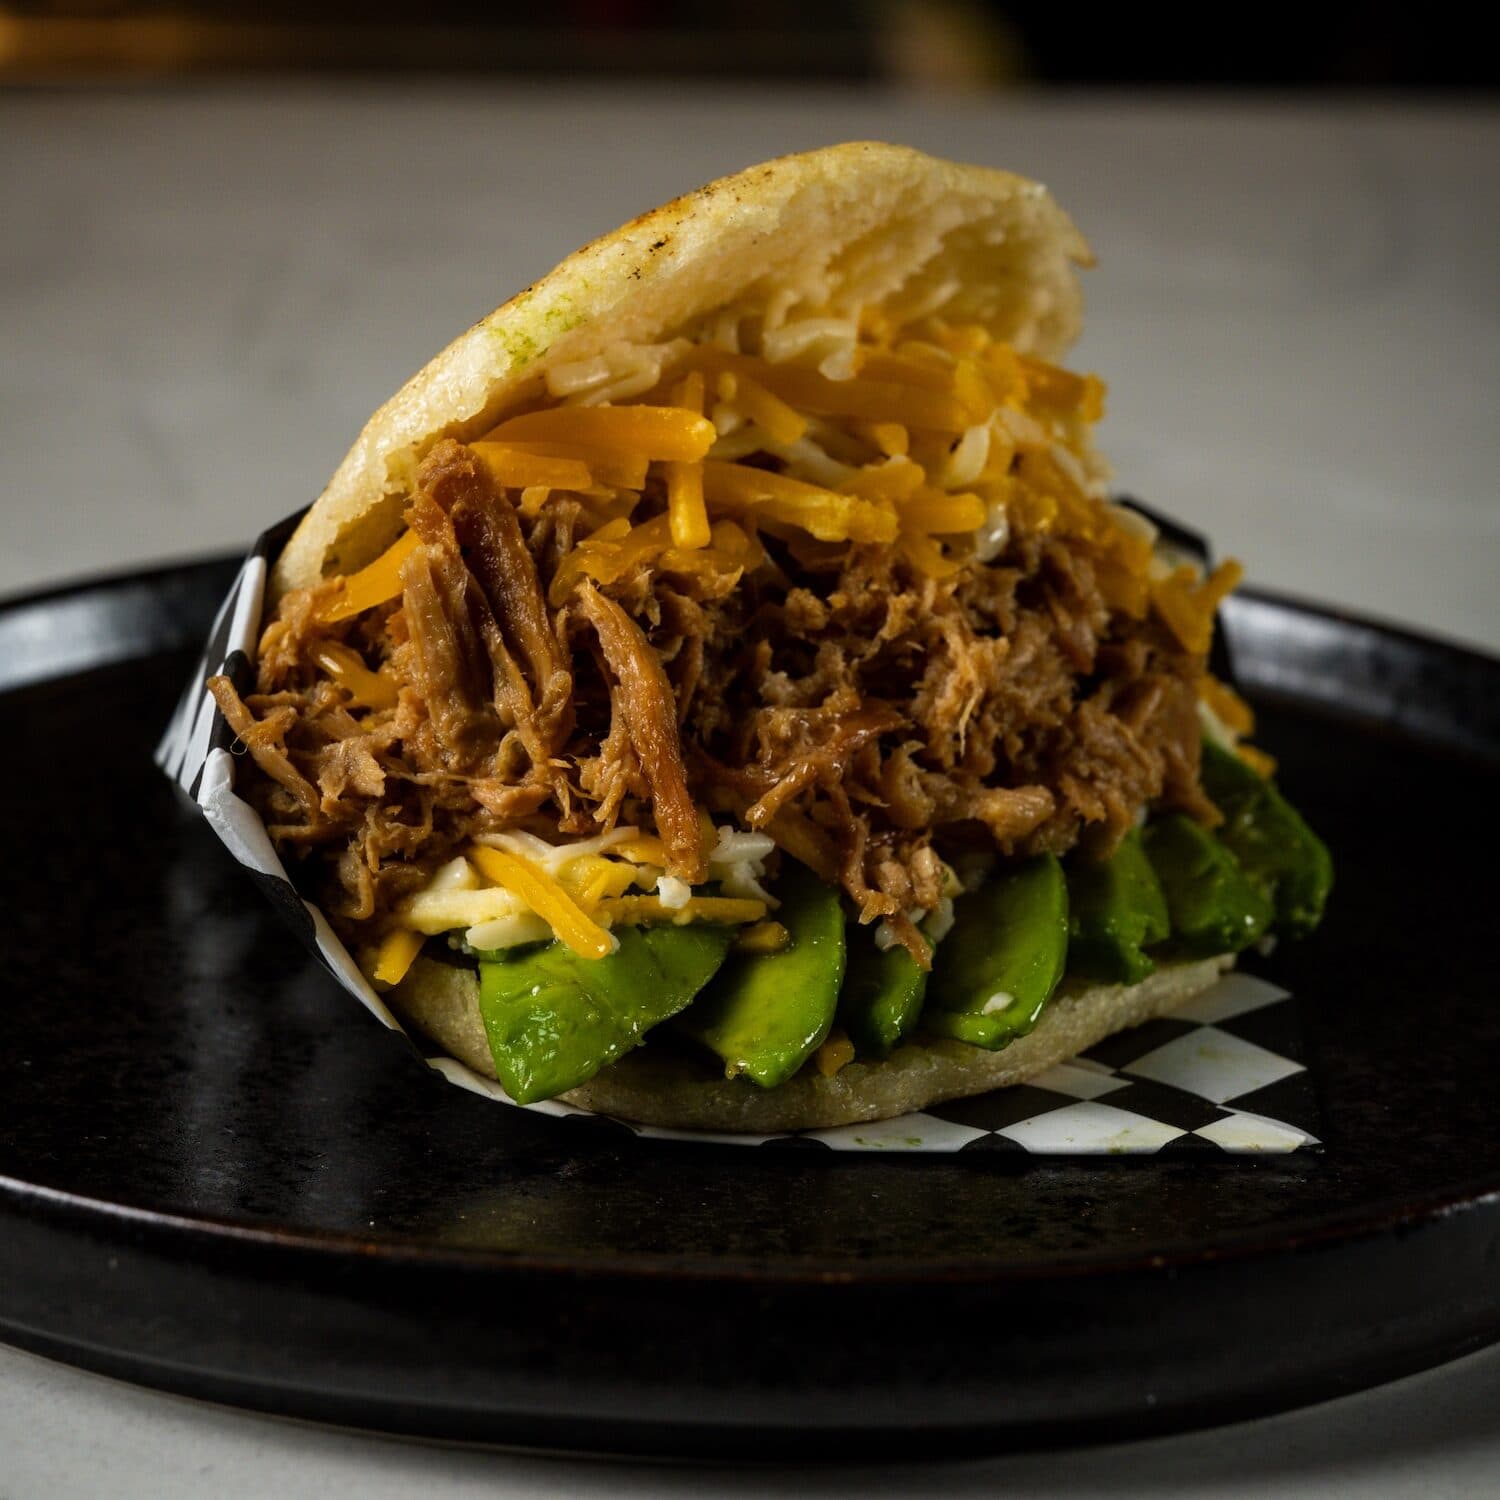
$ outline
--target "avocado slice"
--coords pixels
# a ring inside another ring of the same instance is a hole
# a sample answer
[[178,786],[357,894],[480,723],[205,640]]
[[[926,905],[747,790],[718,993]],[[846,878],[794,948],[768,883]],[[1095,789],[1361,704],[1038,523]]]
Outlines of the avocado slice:
[[1155,965],[1144,950],[1166,940],[1170,934],[1170,920],[1165,895],[1143,847],[1139,829],[1131,829],[1110,857],[1101,861],[1074,856],[1069,860],[1067,872],[1070,935],[1068,971],[1086,979],[1136,985],[1154,971]]
[[1272,922],[1273,906],[1263,887],[1246,875],[1229,849],[1206,830],[1182,814],[1171,814],[1148,823],[1143,836],[1144,848],[1160,882],[1170,916],[1172,945],[1186,953],[1203,957],[1239,951],[1263,936]]
[[581,957],[559,942],[513,950],[480,961],[480,1009],[498,1077],[510,1096],[522,1105],[558,1095],[585,1082],[640,1042],[646,1031],[686,1007],[724,962],[732,939],[732,930],[721,926],[694,924],[618,929],[619,950],[599,960]]
[[1333,880],[1331,852],[1273,783],[1261,777],[1232,752],[1206,739],[1202,749],[1201,776],[1205,792],[1225,815],[1225,822],[1216,832],[1218,839],[1234,854],[1248,877],[1260,884],[1274,903],[1276,928],[1291,937],[1306,936],[1319,925]]
[[1068,955],[1068,890],[1060,862],[1047,854],[995,875],[956,901],[954,926],[938,950],[929,986],[923,1025],[935,1033],[996,1051],[1032,1029],[1062,976]]
[[777,953],[734,955],[681,1018],[681,1027],[723,1059],[727,1078],[742,1074],[763,1088],[775,1087],[793,1076],[825,1039],[832,1024],[845,970],[845,932],[839,893],[803,867],[788,860],[775,892],[782,902],[775,916],[787,927],[792,942]]
[[837,1006],[837,1022],[847,1032],[859,1055],[885,1059],[913,1027],[922,1012],[928,977],[906,948],[897,944],[883,950],[877,946],[871,928],[850,921],[846,932],[847,967]]

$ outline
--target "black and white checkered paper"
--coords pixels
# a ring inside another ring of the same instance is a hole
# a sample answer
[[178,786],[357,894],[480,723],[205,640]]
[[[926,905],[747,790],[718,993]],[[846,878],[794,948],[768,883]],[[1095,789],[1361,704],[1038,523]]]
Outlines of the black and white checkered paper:
[[[939,1152],[1000,1149],[1047,1156],[1282,1153],[1318,1145],[1316,1098],[1303,1060],[1294,1002],[1286,991],[1243,972],[1233,972],[1175,1014],[1112,1036],[1084,1054],[1022,1084],[889,1120],[778,1136],[686,1132],[613,1120],[612,1125],[643,1137],[856,1151]],[[234,737],[204,684],[220,671],[249,692],[270,563],[301,516],[293,516],[258,538],[218,613],[205,648],[155,754],[157,762],[199,810],[209,826],[334,979],[385,1026],[401,1032],[400,1023],[370,985],[317,906],[297,894],[255,810],[234,791],[240,764]],[[450,1081],[500,1103],[558,1117],[588,1113],[556,1100],[518,1107],[497,1083],[409,1039],[420,1057]],[[1172,544],[1203,554],[1200,539],[1166,522]]]

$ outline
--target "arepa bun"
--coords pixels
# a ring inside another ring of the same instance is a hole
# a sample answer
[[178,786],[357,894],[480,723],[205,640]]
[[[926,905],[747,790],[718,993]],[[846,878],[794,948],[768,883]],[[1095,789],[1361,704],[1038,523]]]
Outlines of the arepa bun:
[[[592,1111],[661,1127],[767,1134],[883,1119],[1025,1081],[1074,1056],[1116,1032],[1172,1012],[1209,988],[1235,961],[1227,956],[1164,967],[1134,987],[1065,984],[1048,1004],[1033,1031],[996,1053],[950,1040],[907,1042],[883,1062],[853,1062],[828,1078],[809,1066],[781,1086],[766,1091],[746,1080],[716,1076],[708,1053],[700,1060],[648,1047],[630,1054],[562,1098]],[[485,1077],[496,1078],[479,1006],[479,983],[474,970],[419,958],[401,984],[385,997],[395,1010],[445,1051]]]
[[415,464],[443,436],[469,440],[488,430],[507,409],[539,396],[548,368],[589,358],[619,343],[651,344],[694,329],[725,305],[790,295],[809,305],[850,313],[894,301],[914,306],[949,288],[944,315],[981,324],[1020,350],[1054,360],[1079,334],[1082,304],[1075,266],[1090,262],[1086,242],[1043,186],[1003,171],[948,163],[910,149],[863,141],[781,158],[707,185],[589,244],[457,338],[375,413],[275,564],[271,596],[362,567],[396,539]]

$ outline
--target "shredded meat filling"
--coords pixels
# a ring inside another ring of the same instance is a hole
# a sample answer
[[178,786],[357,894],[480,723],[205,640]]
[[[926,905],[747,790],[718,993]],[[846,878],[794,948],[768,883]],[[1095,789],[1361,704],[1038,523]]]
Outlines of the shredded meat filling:
[[668,872],[690,882],[701,882],[707,873],[696,806],[688,787],[676,721],[676,704],[671,685],[652,645],[624,609],[586,582],[578,591],[579,609],[593,627],[617,689],[611,696],[612,713],[618,713],[648,785],[657,827],[669,857]]
[[[925,964],[928,952],[906,913],[941,898],[943,856],[986,847],[1005,855],[1110,849],[1148,806],[1214,817],[1198,783],[1197,684],[1205,665],[1153,617],[1136,618],[1106,605],[1087,542],[1014,528],[1001,556],[939,578],[914,571],[892,547],[795,543],[769,527],[762,559],[731,575],[658,551],[595,578],[558,572],[591,528],[583,499],[557,491],[525,522],[470,449],[445,440],[422,463],[406,519],[421,541],[403,565],[401,598],[330,625],[317,608],[327,585],[283,598],[260,651],[257,691],[242,701],[226,678],[210,685],[228,721],[264,774],[251,789],[277,842],[324,872],[326,905],[346,924],[380,918],[474,835],[511,828],[584,836],[623,821],[657,829],[675,876],[697,883],[706,877],[699,808],[733,815],[844,888],[865,921],[883,919]],[[315,665],[320,645],[351,647],[396,690],[395,706],[364,709]],[[653,479],[629,519],[634,528],[664,513],[667,497]]]

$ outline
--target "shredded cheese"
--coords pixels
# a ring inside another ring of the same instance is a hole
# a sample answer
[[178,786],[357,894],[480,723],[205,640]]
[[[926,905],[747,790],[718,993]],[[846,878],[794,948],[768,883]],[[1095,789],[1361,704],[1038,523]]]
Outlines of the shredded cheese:
[[1254,713],[1250,706],[1239,694],[1210,674],[1205,673],[1198,683],[1198,696],[1226,729],[1236,736],[1253,734],[1255,724]]
[[347,692],[355,704],[379,710],[396,707],[399,697],[398,690],[391,681],[370,670],[355,651],[337,643],[324,641],[316,644],[311,651],[312,658],[327,675]]
[[716,436],[712,424],[700,415],[672,407],[628,405],[620,406],[542,408],[507,420],[494,429],[489,440],[504,443],[514,440],[591,444],[640,453],[652,460],[692,461],[704,457]]
[[814,1064],[820,1075],[830,1079],[855,1059],[856,1049],[848,1036],[841,1031],[835,1030],[828,1037],[814,1052]]
[[527,860],[506,850],[475,844],[470,849],[470,859],[485,876],[517,897],[550,926],[557,939],[582,957],[601,958],[615,951],[619,942],[587,915],[557,880],[543,869]]
[[1251,745],[1241,743],[1235,747],[1236,753],[1248,767],[1262,777],[1268,779],[1274,776],[1277,766],[1277,760],[1267,752]]
[[496,483],[506,488],[522,488],[536,486],[571,489],[589,489],[594,481],[588,465],[579,458],[561,457],[535,453],[496,442],[481,441],[469,445]]
[[736,934],[733,945],[735,951],[745,953],[772,953],[784,951],[790,945],[791,939],[788,929],[779,921],[767,920],[744,927]]
[[426,940],[422,933],[396,927],[383,939],[377,951],[371,975],[376,983],[385,986],[395,986],[403,980]]
[[317,611],[318,618],[328,624],[351,618],[366,610],[398,596],[402,592],[401,569],[407,558],[421,542],[415,533],[408,531],[378,558],[363,569],[343,579],[343,590],[331,596],[327,603]]

